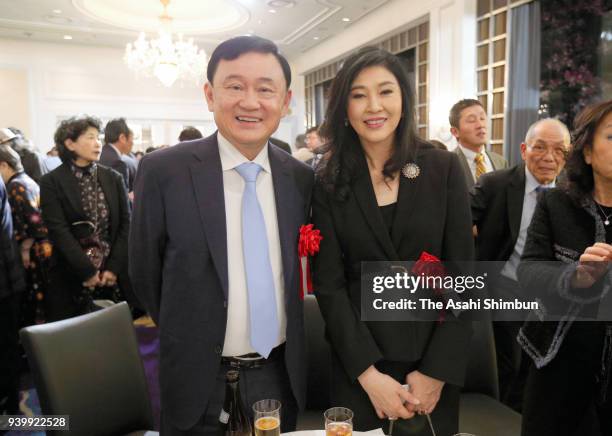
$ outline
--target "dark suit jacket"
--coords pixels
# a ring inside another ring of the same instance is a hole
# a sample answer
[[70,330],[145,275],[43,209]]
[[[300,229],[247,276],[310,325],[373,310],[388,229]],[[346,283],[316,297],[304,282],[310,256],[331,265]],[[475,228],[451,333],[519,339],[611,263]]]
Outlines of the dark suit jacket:
[[[147,155],[140,162],[136,180],[134,211],[130,241],[130,274],[135,291],[159,327],[161,348],[160,359],[161,396],[165,415],[176,426],[183,429],[191,428],[204,412],[219,368],[227,324],[228,269],[225,209],[222,171],[216,134],[207,138],[188,142]],[[298,296],[298,238],[300,226],[308,221],[313,174],[309,168],[275,146],[269,146],[268,150],[273,179],[281,245],[287,317],[285,360],[293,392],[300,406],[305,403],[305,376],[306,362],[303,317],[303,303]]]
[[385,225],[376,200],[365,158],[360,154],[356,179],[352,183],[346,202],[340,202],[329,194],[317,183],[313,196],[313,224],[320,230],[323,237],[318,255],[314,259],[313,284],[326,325],[327,335],[349,378],[354,380],[371,365],[382,359],[399,362],[419,362],[419,370],[432,377],[457,385],[462,385],[468,356],[466,352],[471,334],[471,326],[449,316],[445,322],[366,322],[360,321],[361,294],[361,261],[415,261],[425,251],[443,260],[468,261],[473,260],[473,244],[468,196],[458,158],[454,154],[435,149],[430,145],[423,145],[417,156],[420,174],[415,180],[401,177],[394,221],[390,235]]
[[284,151],[290,154],[292,153],[291,148],[289,144],[279,139],[272,137],[269,140],[269,142],[276,146],[280,148]]
[[507,261],[511,256],[519,234],[524,197],[526,180],[524,163],[510,168],[493,172],[482,175],[470,193],[473,224],[477,226],[478,234],[476,241],[477,260],[486,261]]
[[[51,271],[52,275],[51,286],[54,292],[60,292],[72,294],[81,291],[81,283],[95,274],[97,270],[87,257],[71,230],[71,223],[88,220],[83,210],[77,179],[72,172],[69,164],[64,163],[43,177],[40,184],[42,217],[49,231],[49,238],[54,245]],[[129,229],[129,209],[126,192],[122,177],[114,170],[98,165],[98,180],[104,192],[109,207],[111,250],[105,268],[116,274],[121,281],[127,270],[127,249]]]
[[131,193],[133,190],[133,186],[136,170],[136,166],[131,162],[131,158],[121,155],[109,144],[105,144],[102,149],[99,161],[99,163],[115,170],[122,175],[126,189]]
[[[474,177],[470,169],[467,159],[459,144],[453,152],[459,156],[465,180],[467,184],[468,189],[471,189],[475,183]],[[504,157],[496,153],[491,151],[485,150],[485,152],[489,158],[491,162],[493,167],[493,171],[503,169],[508,167],[508,163]]]

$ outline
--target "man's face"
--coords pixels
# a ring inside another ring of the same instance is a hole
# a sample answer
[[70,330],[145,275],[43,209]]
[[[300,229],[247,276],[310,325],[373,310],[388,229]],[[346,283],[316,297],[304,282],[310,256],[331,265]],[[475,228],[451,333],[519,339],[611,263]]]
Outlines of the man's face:
[[131,151],[133,147],[133,133],[130,131],[128,135],[123,134],[120,134],[118,144],[117,144],[119,149],[122,153],[123,154],[129,154]]
[[306,144],[308,149],[313,152],[322,145],[321,142],[320,138],[317,132],[315,131],[308,133],[306,136]]
[[537,181],[541,184],[548,184],[554,181],[565,165],[565,159],[569,144],[564,136],[564,132],[558,124],[550,122],[542,122],[536,126],[533,137],[529,144],[521,143],[521,154],[526,166]]
[[460,114],[459,123],[459,128],[451,127],[451,132],[458,142],[465,147],[477,152],[480,151],[481,146],[487,142],[487,117],[486,113],[482,107],[478,105],[474,105],[463,109]]
[[213,112],[215,121],[220,133],[236,147],[245,150],[255,150],[264,145],[278,127],[281,118],[286,114],[292,92],[288,90],[281,66],[273,54],[266,53],[248,52],[233,60],[220,60],[211,83],[206,83],[204,89],[209,111]]

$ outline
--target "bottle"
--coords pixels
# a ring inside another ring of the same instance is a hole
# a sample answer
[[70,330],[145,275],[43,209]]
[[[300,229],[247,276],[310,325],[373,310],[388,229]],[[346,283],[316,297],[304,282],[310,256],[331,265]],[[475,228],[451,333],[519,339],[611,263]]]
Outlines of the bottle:
[[235,370],[231,370],[226,373],[226,391],[224,405],[219,417],[221,430],[225,436],[252,436],[252,427],[248,416],[245,410],[241,397],[239,387],[239,372]]

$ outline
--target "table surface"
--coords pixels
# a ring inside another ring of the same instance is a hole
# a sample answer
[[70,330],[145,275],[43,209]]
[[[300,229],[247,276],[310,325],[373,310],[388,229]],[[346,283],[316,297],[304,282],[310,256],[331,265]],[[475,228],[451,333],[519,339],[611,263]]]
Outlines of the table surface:
[[[305,431],[299,431],[287,433],[283,433],[284,436],[325,436],[325,430],[307,430]],[[366,432],[359,432],[355,431],[351,433],[354,436],[366,435],[371,436],[384,436],[384,432],[380,429],[370,431]]]

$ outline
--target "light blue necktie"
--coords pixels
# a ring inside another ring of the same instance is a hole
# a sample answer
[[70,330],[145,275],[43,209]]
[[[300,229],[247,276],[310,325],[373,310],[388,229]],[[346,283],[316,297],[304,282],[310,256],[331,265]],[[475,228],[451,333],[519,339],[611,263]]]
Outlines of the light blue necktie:
[[256,193],[256,179],[262,167],[254,162],[246,162],[236,167],[237,172],[241,175],[245,182],[245,186],[242,200],[242,230],[243,252],[246,274],[250,315],[250,337],[253,348],[261,355],[267,358],[275,345],[278,337],[278,328],[277,309],[272,269],[269,254],[269,248],[264,217]]

